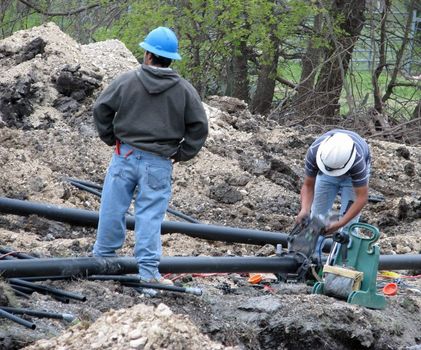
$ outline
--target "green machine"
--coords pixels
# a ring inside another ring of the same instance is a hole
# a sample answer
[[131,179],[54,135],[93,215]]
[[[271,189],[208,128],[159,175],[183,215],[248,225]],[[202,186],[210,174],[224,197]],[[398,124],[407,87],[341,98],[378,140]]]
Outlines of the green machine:
[[[326,264],[323,269],[323,273],[324,277],[322,282],[317,282],[313,287],[312,294],[323,294],[346,300],[349,303],[363,306],[374,309],[384,309],[386,306],[386,300],[383,295],[377,293],[377,276],[380,251],[376,243],[380,237],[380,233],[378,229],[371,225],[363,223],[355,223],[350,226],[348,233],[342,232],[335,233],[333,238],[334,244]],[[370,237],[366,237],[366,233],[370,233]]]

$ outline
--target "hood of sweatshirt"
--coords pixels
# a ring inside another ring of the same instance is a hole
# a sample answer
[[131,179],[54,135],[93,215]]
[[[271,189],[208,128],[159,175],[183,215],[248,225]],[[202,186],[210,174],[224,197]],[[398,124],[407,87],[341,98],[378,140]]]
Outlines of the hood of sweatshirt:
[[140,68],[136,72],[138,77],[142,84],[149,94],[158,94],[169,89],[180,81],[180,76],[176,72],[171,69],[166,69],[145,65],[142,64]]

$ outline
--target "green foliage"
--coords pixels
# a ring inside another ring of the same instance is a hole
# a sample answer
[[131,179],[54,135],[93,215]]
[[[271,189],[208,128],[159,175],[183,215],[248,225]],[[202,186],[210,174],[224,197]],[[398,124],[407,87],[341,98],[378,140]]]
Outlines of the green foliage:
[[27,11],[23,12],[21,16],[17,18],[16,14],[22,11],[22,9],[18,1],[12,1],[9,7],[5,8],[4,12],[0,14],[1,21],[0,25],[1,35],[2,38],[6,37],[10,35],[14,32],[19,30],[31,28],[39,25],[43,23],[43,19],[41,15],[33,11]]
[[[175,30],[179,39],[180,53],[183,59],[174,63],[174,68],[193,83],[202,95],[227,93],[232,85],[233,65],[237,58],[247,57],[246,73],[250,91],[255,91],[257,78],[262,67],[272,62],[279,50],[280,56],[276,74],[294,83],[299,83],[301,72],[301,64],[297,57],[298,52],[302,54],[310,41],[314,48],[328,49],[331,34],[341,38],[345,32],[341,27],[347,19],[342,15],[332,16],[330,9],[334,2],[330,0],[317,1],[299,0],[147,0],[126,0],[117,2],[112,0],[47,0],[31,1],[36,7],[49,12],[63,12],[99,3],[99,7],[76,15],[62,16],[49,16],[41,14],[16,0],[0,1],[0,36],[5,37],[17,30],[30,28],[48,21],[55,21],[61,29],[82,43],[110,39],[120,39],[140,61],[145,53],[138,45],[151,29],[160,26],[167,26]],[[372,105],[371,65],[366,72],[354,62],[347,79],[357,106],[363,101],[368,107]],[[420,97],[420,89],[399,86],[394,88],[393,99],[387,102],[399,109],[402,104],[409,111]],[[398,18],[398,28],[389,26],[389,50],[386,57],[389,65],[396,58],[396,48],[401,43],[403,15],[398,15],[402,17],[390,16],[391,21]],[[373,31],[378,41],[380,13],[366,13],[367,21],[363,37],[369,37]],[[274,99],[283,99],[292,95],[295,91],[282,85],[277,85]],[[323,14],[323,25],[320,33],[312,33],[313,19],[316,14]],[[365,40],[354,53],[354,58],[362,57],[372,43],[370,39]],[[387,85],[390,72],[386,67],[378,80],[383,93]],[[419,45],[414,45],[410,54],[414,57],[420,57]],[[344,92],[341,97],[342,113],[347,113]],[[333,25],[330,29],[326,22],[328,16]],[[416,32],[416,38],[420,41],[420,32]],[[401,76],[397,83],[406,81]],[[400,10],[404,11],[406,7],[402,5]],[[420,66],[412,65],[416,70]],[[412,71],[413,75],[420,72]]]
[[181,73],[198,85],[202,85],[207,90],[220,80],[233,55],[242,55],[239,50],[240,44],[245,42],[251,54],[250,60],[258,64],[264,64],[265,57],[271,57],[263,54],[274,50],[273,42],[282,42],[287,40],[296,33],[298,24],[311,15],[315,10],[313,6],[306,1],[294,0],[282,5],[266,0],[252,0],[248,1],[236,0],[195,0],[185,1],[179,0],[168,2],[147,0],[140,2],[134,2],[124,16],[114,23],[112,27],[99,29],[94,36],[97,41],[112,37],[123,41],[126,45],[139,59],[144,54],[137,45],[152,28],[163,25],[173,28],[176,32],[179,38],[180,49],[183,60],[174,65]]

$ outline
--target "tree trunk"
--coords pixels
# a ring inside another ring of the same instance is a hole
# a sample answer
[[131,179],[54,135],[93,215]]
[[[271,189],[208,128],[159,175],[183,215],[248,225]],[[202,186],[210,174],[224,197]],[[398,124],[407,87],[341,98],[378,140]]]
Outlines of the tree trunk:
[[250,102],[249,91],[249,83],[247,65],[247,43],[244,41],[240,41],[239,52],[236,52],[233,56],[228,74],[227,81],[227,89],[225,95],[235,97],[248,103]]
[[380,32],[379,55],[379,63],[374,72],[372,76],[372,80],[374,100],[374,108],[379,114],[383,114],[383,104],[379,85],[378,80],[383,70],[386,65],[386,24],[391,4],[391,0],[385,0],[382,13],[382,17],[380,25]]
[[322,25],[322,14],[317,14],[314,19],[313,30],[314,34],[309,39],[308,45],[305,53],[302,59],[302,70],[299,84],[297,88],[297,92],[294,98],[295,102],[302,102],[307,101],[308,95],[312,92],[317,72],[317,68],[320,63],[322,49],[314,46],[314,37],[320,35]]
[[259,70],[255,94],[254,94],[250,108],[252,112],[264,115],[270,111],[272,104],[276,82],[277,72],[277,68],[280,54],[279,49],[279,39],[272,35],[272,43],[263,56],[262,63]]
[[412,119],[421,118],[421,100],[419,100],[418,103],[413,112]]
[[390,97],[393,92],[398,75],[398,74],[402,67],[402,60],[404,53],[406,47],[409,41],[409,36],[412,22],[412,18],[411,14],[415,7],[417,0],[411,0],[408,6],[408,15],[404,30],[402,43],[396,55],[396,59],[389,83],[386,89],[386,91],[382,98],[382,102],[386,102]]
[[[339,100],[344,83],[344,79],[346,75],[352,55],[353,49],[363,27],[365,19],[364,15],[365,7],[365,0],[334,0],[328,14],[327,23],[329,34],[329,48],[325,51],[324,60],[316,85],[314,94],[315,108],[315,112],[319,115],[324,117],[328,121],[333,119],[339,113]],[[334,25],[331,20],[339,23]]]

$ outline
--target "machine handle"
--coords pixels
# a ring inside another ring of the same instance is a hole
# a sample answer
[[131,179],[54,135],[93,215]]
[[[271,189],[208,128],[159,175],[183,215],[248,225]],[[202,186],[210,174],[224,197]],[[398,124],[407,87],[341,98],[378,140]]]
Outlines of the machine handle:
[[[349,230],[349,234],[354,237],[361,240],[369,241],[368,246],[367,253],[371,254],[373,251],[373,247],[374,243],[376,243],[380,237],[380,232],[378,228],[372,225],[365,223],[354,223],[350,226]],[[371,232],[373,236],[369,237],[362,237],[356,229],[357,229],[360,228]]]

